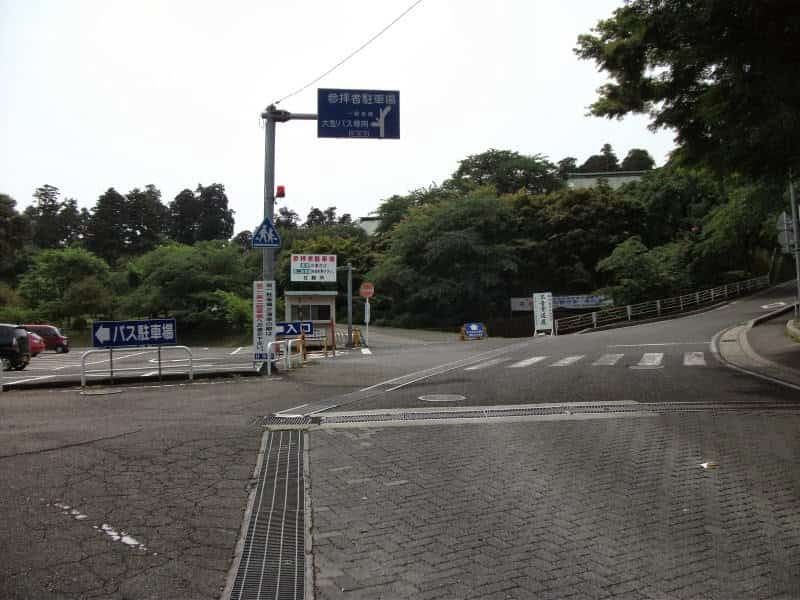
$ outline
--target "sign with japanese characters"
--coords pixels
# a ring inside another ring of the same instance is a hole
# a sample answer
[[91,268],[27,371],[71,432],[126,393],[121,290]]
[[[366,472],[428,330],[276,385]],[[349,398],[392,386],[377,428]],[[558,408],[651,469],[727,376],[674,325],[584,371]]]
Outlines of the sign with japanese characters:
[[95,321],[92,325],[92,341],[94,347],[105,348],[141,346],[173,344],[177,344],[176,319],[152,319],[150,320],[122,321]]
[[534,328],[536,332],[549,330],[553,331],[553,296],[549,291],[544,293],[537,293],[533,294],[534,313]]
[[553,296],[553,306],[560,308],[599,308],[613,305],[613,300],[608,297],[600,295],[569,295],[565,296]]
[[333,89],[318,89],[318,113],[317,118],[318,138],[363,138],[400,139],[400,95],[398,91]]
[[309,335],[314,333],[313,321],[294,321],[292,322],[277,322],[275,333],[279,336],[298,336],[302,333]]
[[337,259],[336,255],[327,255],[313,254],[309,255],[301,254],[291,254],[290,280],[293,282],[331,282],[335,283],[337,280]]
[[275,280],[269,281],[253,281],[253,333],[254,361],[265,361],[269,359],[268,352],[268,344],[275,340],[275,305],[276,295]]

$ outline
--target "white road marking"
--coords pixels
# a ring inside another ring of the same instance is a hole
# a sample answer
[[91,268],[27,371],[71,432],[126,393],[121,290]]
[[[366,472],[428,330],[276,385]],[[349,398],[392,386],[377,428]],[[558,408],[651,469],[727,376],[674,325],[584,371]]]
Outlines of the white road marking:
[[300,413],[296,413],[294,412],[308,405],[308,403],[304,403],[295,407],[278,412],[275,416],[286,417],[297,417],[304,416]]
[[683,362],[684,366],[706,366],[705,356],[704,352],[685,352],[684,355],[684,360]]
[[535,356],[530,358],[522,360],[518,362],[508,366],[507,368],[522,368],[530,366],[542,361],[548,358],[547,356]]
[[238,347],[233,351],[229,354],[234,355],[240,352],[243,348],[244,347]]
[[362,354],[369,355],[373,354],[369,348],[362,348],[361,350]]
[[593,363],[592,362],[593,366],[612,366],[616,364],[625,354],[605,354]]
[[573,356],[568,356],[550,365],[550,367],[562,367],[571,365],[583,359],[586,355],[577,355]]
[[144,377],[151,377],[158,374],[158,371],[150,371],[150,372],[142,374],[141,376]]
[[663,353],[645,353],[642,357],[637,366],[639,367],[654,368],[661,368],[664,355]]
[[36,377],[19,380],[9,381],[1,381],[2,385],[13,385],[25,383],[44,379],[49,378],[55,377],[55,375],[45,375]]
[[497,364],[508,360],[504,358],[496,358],[468,367],[464,369],[466,371],[479,370],[493,366]]
[[632,344],[616,344],[607,346],[610,348],[626,348],[649,347],[669,346],[682,345],[706,345],[710,342],[669,342],[665,343],[654,343]]

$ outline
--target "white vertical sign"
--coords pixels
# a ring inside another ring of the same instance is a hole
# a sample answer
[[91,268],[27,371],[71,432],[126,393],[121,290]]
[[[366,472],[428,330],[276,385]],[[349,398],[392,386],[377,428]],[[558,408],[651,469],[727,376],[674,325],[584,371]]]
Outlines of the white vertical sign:
[[551,291],[544,293],[537,293],[533,294],[534,321],[534,326],[535,332],[544,331],[553,331],[553,299]]
[[254,361],[268,361],[268,344],[275,340],[275,299],[276,293],[275,281],[253,281],[253,333]]

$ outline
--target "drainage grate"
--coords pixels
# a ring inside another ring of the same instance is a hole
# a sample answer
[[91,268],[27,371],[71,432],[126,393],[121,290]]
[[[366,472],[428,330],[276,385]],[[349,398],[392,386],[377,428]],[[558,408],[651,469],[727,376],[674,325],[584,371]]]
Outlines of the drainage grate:
[[304,485],[303,462],[303,432],[297,430],[268,432],[265,454],[242,554],[232,589],[231,600],[301,600],[304,596],[305,545],[304,540]]
[[273,426],[287,426],[285,427],[319,424],[320,420],[319,418],[304,416],[299,416],[285,417],[273,414],[266,416],[260,417],[256,419],[256,423],[264,427]]

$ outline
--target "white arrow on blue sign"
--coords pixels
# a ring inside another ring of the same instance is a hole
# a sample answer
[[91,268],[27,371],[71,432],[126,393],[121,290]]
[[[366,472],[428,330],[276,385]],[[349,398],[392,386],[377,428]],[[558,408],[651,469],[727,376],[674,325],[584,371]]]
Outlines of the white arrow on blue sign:
[[253,235],[252,242],[252,248],[281,248],[281,239],[277,230],[271,220],[267,217],[256,230]]

